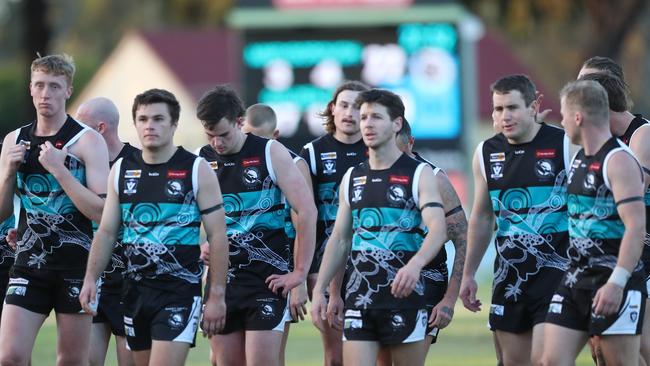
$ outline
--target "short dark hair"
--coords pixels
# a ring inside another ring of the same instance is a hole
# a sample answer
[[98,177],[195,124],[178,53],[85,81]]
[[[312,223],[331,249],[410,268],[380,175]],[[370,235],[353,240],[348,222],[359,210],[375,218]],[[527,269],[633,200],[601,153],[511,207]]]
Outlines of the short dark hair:
[[269,105],[258,103],[259,104],[254,104],[248,107],[246,111],[246,117],[249,124],[253,127],[259,128],[268,124],[272,125],[272,129],[275,129],[277,125],[277,119],[276,115],[274,111]]
[[623,71],[621,66],[612,59],[607,57],[601,56],[595,56],[588,59],[583,63],[582,68],[592,68],[611,73],[625,83]]
[[369,89],[367,85],[359,81],[346,81],[339,85],[333,94],[332,98],[327,104],[326,108],[319,115],[325,119],[324,126],[327,133],[331,134],[335,132],[336,130],[334,119],[331,109],[336,103],[338,97],[340,93],[347,90],[363,92]]
[[515,90],[520,92],[524,100],[526,106],[530,106],[531,103],[536,100],[536,88],[533,82],[527,75],[519,74],[505,76],[499,79],[490,86],[492,93],[507,94]]
[[[396,94],[390,91],[383,89],[369,89],[371,90],[364,91],[359,94],[355,102],[359,107],[365,103],[379,104],[385,107],[391,120],[395,120],[396,118],[401,117],[403,122],[407,122],[405,115],[405,107],[400,97]],[[406,123],[402,123],[402,127],[398,133],[399,134],[405,127]]]
[[592,80],[598,82],[607,92],[609,103],[609,109],[615,112],[624,112],[628,110],[630,103],[627,88],[623,81],[613,74],[607,73],[591,73],[582,76],[579,80]]
[[149,105],[159,103],[167,104],[172,123],[177,123],[180,115],[180,105],[175,96],[169,91],[162,89],[150,89],[136,96],[133,103],[132,110],[132,117],[135,122],[137,108],[138,109],[141,105]]
[[243,103],[235,91],[231,86],[223,84],[217,86],[211,90],[207,91],[200,99],[197,106],[196,116],[205,126],[212,127],[225,118],[231,123],[235,123],[237,119],[244,116],[245,112]]

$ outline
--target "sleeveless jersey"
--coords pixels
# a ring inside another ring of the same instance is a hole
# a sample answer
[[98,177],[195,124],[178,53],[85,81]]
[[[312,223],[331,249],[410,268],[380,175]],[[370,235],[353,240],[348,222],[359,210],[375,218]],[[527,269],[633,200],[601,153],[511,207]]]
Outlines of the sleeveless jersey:
[[203,268],[200,258],[200,228],[201,220],[196,199],[198,184],[198,166],[201,159],[180,147],[166,163],[156,164],[148,164],[143,161],[141,153],[134,153],[117,160],[115,166],[114,186],[119,196],[123,227],[122,244],[128,267],[123,276],[132,283],[168,291],[177,291],[181,287],[191,291],[200,291],[201,279]]
[[329,133],[305,145],[299,155],[309,164],[318,215],[317,221],[316,248],[315,257],[321,258],[324,252],[326,243],[332,231],[338,208],[338,191],[341,178],[348,169],[357,165],[367,159],[367,148],[362,140],[352,144],[346,144],[337,140]]
[[[122,289],[123,279],[122,272],[126,271],[126,263],[123,254],[124,249],[120,239],[122,235],[122,227],[118,234],[118,240],[115,244],[110,262],[101,276],[102,280],[102,284],[101,288],[103,293],[121,293]],[[115,160],[108,162],[111,168],[117,160],[139,152],[141,151],[128,143],[125,143]]]
[[403,309],[410,308],[419,309],[425,307],[424,290],[424,282],[421,278],[410,296],[403,299],[397,299],[390,293],[390,287],[399,269],[403,267],[420,248],[425,235],[425,227],[422,221],[418,203],[417,189],[421,172],[425,165],[404,154],[387,170],[371,170],[367,161],[349,170],[342,182],[344,194],[351,210],[353,232],[351,250],[346,270],[345,309]]
[[[56,135],[44,137],[35,135],[36,121],[16,130],[16,142],[28,146],[25,161],[19,168],[17,174],[17,187],[21,203],[18,230],[18,242],[15,266],[40,269],[57,270],[85,269],[92,238],[92,222],[78,210],[58,182],[40,163],[38,159],[41,150],[40,145],[48,141],[58,149],[72,146],[89,128],[69,116]],[[64,163],[70,174],[82,184],[86,186],[86,171],[84,163],[69,153]]]
[[493,298],[508,302],[516,302],[525,299],[538,299],[547,297],[554,291],[568,263],[566,253],[568,246],[566,202],[566,168],[568,164],[569,142],[562,129],[543,124],[533,140],[523,144],[511,145],[501,133],[479,144],[477,152],[492,203],[497,225],[495,242],[497,255],[494,266]]
[[[644,196],[644,200],[646,208],[646,234],[644,243],[645,243],[642,255],[642,261],[646,270],[646,275],[650,270],[650,187],[648,187]],[[624,144],[629,145],[633,135],[639,128],[649,123],[641,114],[635,114],[635,118],[631,122],[624,134],[620,138]],[[644,168],[650,169],[650,167],[646,167]]]
[[272,164],[270,153],[271,145],[277,142],[256,136],[248,133],[244,144],[238,153],[227,155],[218,155],[209,144],[200,149],[200,155],[210,162],[218,177],[223,197],[227,228],[227,235],[230,243],[229,256],[228,285],[242,287],[251,289],[251,293],[256,293],[267,288],[265,281],[267,277],[273,274],[285,274],[289,272],[289,240],[285,232],[285,218],[286,214],[285,201],[281,191],[276,182],[276,170]]
[[[569,255],[571,261],[570,266],[563,279],[563,284],[568,287],[595,289],[603,285],[607,280],[616,264],[622,237],[625,231],[625,227],[618,214],[616,206],[607,175],[607,165],[613,153],[623,150],[633,154],[617,137],[611,137],[594,156],[586,156],[582,149],[577,153],[572,162],[568,180],[568,202],[570,245]],[[634,270],[630,281],[637,284],[643,280],[643,267],[640,261]]]

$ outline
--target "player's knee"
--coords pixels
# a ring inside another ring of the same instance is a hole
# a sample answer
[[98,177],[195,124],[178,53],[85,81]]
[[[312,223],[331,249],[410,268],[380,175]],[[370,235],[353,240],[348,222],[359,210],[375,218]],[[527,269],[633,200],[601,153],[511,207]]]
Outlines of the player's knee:
[[0,365],[5,366],[20,366],[28,364],[29,360],[29,356],[25,354],[22,354],[18,352],[10,351],[5,351],[3,350],[0,354]]
[[75,365],[84,366],[88,364],[88,354],[82,352],[78,353],[72,352],[60,352],[57,356],[57,365],[69,365],[73,366]]

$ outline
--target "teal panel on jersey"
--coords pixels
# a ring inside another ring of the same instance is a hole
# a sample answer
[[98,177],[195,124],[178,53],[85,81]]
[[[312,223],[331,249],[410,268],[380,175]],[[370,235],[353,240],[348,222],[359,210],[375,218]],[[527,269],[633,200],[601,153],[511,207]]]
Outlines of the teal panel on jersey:
[[257,214],[253,213],[236,217],[226,216],[226,224],[229,231],[232,230],[239,232],[247,232],[263,230],[285,230],[285,220],[284,215],[280,215],[282,211],[273,211]]
[[565,211],[557,212],[543,212],[532,214],[518,214],[511,212],[507,212],[501,211],[496,220],[497,226],[497,236],[505,237],[523,233],[534,234],[553,234],[568,231],[567,214]]
[[570,194],[568,197],[568,210],[569,216],[573,216],[581,214],[586,214],[601,219],[606,219],[617,214],[616,205],[613,196],[609,195],[600,197],[585,196],[581,195]]
[[131,203],[121,204],[123,226],[124,230],[123,237],[123,242],[137,244],[150,242],[168,245],[198,245],[200,232],[200,216],[197,207],[192,200],[190,204],[161,203],[155,204],[148,203],[138,204],[134,207]]
[[625,231],[624,223],[620,220],[604,220],[593,218],[586,219],[582,218],[573,218],[569,217],[569,233],[571,237],[579,238],[600,239],[621,239]]
[[320,221],[334,221],[338,210],[338,197],[337,184],[333,182],[328,183],[323,183],[318,185],[317,198],[316,203],[317,201],[318,219]]
[[536,207],[548,207],[552,209],[559,209],[566,204],[566,187],[545,186],[543,187],[536,187],[516,188],[508,189],[504,191],[500,190],[493,190],[489,192],[492,199],[493,211],[497,212],[504,207],[510,210],[517,210],[528,209]]
[[356,209],[352,210],[353,222],[352,226],[355,232],[352,244],[353,249],[358,250],[362,250],[368,247],[382,248],[386,249],[395,250],[416,251],[420,248],[423,238],[423,234],[421,230],[421,217],[418,212],[420,211],[381,207],[383,208],[368,208]]
[[415,252],[420,249],[423,237],[420,233],[406,233],[396,229],[391,231],[371,232],[361,228],[356,230],[353,236],[351,249],[357,251],[381,249],[395,251],[406,251]]
[[9,230],[15,227],[15,216],[12,215],[12,216],[0,224],[0,236],[5,235],[6,235]]

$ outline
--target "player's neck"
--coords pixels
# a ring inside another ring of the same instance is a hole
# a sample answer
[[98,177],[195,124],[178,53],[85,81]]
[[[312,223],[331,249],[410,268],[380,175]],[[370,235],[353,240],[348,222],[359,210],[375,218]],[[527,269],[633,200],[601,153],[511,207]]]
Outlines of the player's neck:
[[51,136],[56,135],[65,123],[67,119],[67,115],[63,109],[62,112],[56,114],[56,115],[48,117],[40,115],[38,115],[35,133],[36,136]]
[[352,144],[356,143],[361,140],[362,136],[360,130],[358,133],[350,135],[351,134],[346,134],[337,130],[337,131],[334,132],[333,137],[338,141],[342,143],[348,144]]
[[114,161],[121,151],[125,145],[117,136],[116,136],[109,138],[105,138],[107,145],[109,156],[109,161]]
[[368,148],[369,160],[369,165],[372,170],[384,170],[390,168],[395,162],[403,154],[397,147],[393,139],[382,145],[375,148]]
[[150,164],[160,164],[168,162],[177,150],[177,147],[170,142],[169,144],[162,146],[154,148],[149,148],[143,147],[142,152],[142,158],[145,163]]
[[612,136],[612,133],[606,125],[592,128],[586,131],[583,130],[583,134],[581,140],[584,151],[587,156],[592,156],[596,154],[602,147]]
[[633,114],[628,111],[620,112],[616,112],[610,111],[610,117],[611,131],[613,135],[618,136],[622,136],[627,130],[635,117]]

